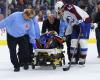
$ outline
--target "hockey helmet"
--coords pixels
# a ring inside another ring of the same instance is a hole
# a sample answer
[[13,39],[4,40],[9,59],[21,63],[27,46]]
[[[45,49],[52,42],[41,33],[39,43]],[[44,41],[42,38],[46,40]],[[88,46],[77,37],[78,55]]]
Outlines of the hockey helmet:
[[64,3],[62,1],[58,1],[55,5],[55,11],[58,12],[60,8],[61,9],[64,5]]

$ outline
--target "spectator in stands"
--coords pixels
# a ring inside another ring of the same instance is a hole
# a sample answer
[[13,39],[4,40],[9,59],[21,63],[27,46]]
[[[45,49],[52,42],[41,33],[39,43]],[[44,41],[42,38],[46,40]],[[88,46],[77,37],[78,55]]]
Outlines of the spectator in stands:
[[25,0],[18,0],[17,3],[17,7],[16,5],[17,11],[22,11],[27,7],[27,3],[26,5]]
[[4,0],[0,0],[0,7],[1,15],[2,13],[5,17],[6,13],[5,15],[6,10],[6,6],[4,2]]
[[13,14],[11,13],[16,12],[16,9],[14,5],[13,4],[9,4],[8,9],[9,12],[8,15]]
[[45,18],[44,15],[44,10],[40,10],[37,16],[36,17],[37,20],[39,24],[40,32],[41,34],[42,29],[42,25]]

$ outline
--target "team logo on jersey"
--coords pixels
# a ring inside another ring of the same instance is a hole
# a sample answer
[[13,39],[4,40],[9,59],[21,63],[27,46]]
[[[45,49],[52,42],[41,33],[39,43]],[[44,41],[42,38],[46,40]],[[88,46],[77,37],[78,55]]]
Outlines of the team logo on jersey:
[[25,24],[25,29],[29,29],[29,24]]
[[69,23],[73,23],[74,21],[74,20],[71,16],[67,16],[66,21]]

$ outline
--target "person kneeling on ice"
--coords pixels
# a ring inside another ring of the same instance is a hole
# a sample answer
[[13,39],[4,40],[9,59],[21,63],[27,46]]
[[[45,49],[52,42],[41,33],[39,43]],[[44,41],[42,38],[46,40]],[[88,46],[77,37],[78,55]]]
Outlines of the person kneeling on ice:
[[87,53],[87,48],[88,50],[87,45],[87,39],[89,38],[89,34],[91,25],[91,20],[88,14],[83,10],[77,6],[76,6],[72,4],[68,5],[70,4],[66,4],[64,5],[62,1],[58,1],[55,5],[55,12],[56,10],[57,14],[62,15],[64,21],[66,22],[71,26],[72,26],[71,42],[70,55],[71,60],[70,61],[71,63],[75,63],[76,62],[75,58],[77,51],[76,51],[78,43],[80,44],[81,52],[80,50],[79,62],[77,62],[81,65],[85,64],[86,57]]
[[16,46],[18,45],[20,49],[22,54],[23,54],[24,64],[24,68],[26,71],[29,67],[28,68],[29,54],[29,46],[28,42],[27,35],[28,34],[30,38],[30,41],[34,46],[35,42],[35,37],[36,39],[35,31],[33,23],[32,25],[33,21],[32,18],[34,17],[34,13],[32,9],[26,9],[22,12],[16,12],[10,15],[1,21],[0,22],[0,28],[4,28],[5,27],[7,31],[7,40],[8,46],[10,53],[10,57],[11,63],[12,63],[14,67],[14,71],[16,72],[20,71],[20,67],[18,58],[16,52],[17,52],[16,50]]

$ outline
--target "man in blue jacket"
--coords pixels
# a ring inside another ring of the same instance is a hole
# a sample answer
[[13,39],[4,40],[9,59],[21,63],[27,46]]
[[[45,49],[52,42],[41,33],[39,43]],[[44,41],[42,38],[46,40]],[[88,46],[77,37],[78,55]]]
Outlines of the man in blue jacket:
[[[37,19],[35,18],[37,17],[34,17],[32,18],[33,22],[32,23],[34,26],[36,39],[39,39],[40,37],[40,31]],[[29,59],[28,64],[30,65],[32,63],[32,59],[34,55],[33,51],[33,45],[34,44],[30,43],[29,39],[29,35],[27,35],[27,37],[29,45]],[[24,63],[23,63],[25,59],[23,59],[23,57],[20,47],[17,54],[18,55],[19,61],[20,66],[23,67]],[[34,47],[35,49],[36,47],[37,46]]]
[[35,42],[35,37],[36,39],[35,31],[32,18],[35,16],[33,15],[35,15],[33,10],[31,9],[25,9],[24,12],[16,12],[5,18],[4,20],[0,21],[0,28],[2,28],[6,27],[7,33],[7,39],[8,47],[10,52],[10,56],[11,62],[14,66],[14,71],[16,72],[20,71],[19,61],[18,60],[16,52],[16,46],[18,45],[20,49],[21,53],[22,51],[24,62],[24,69],[27,70],[28,68],[28,63],[27,65],[29,58],[29,46],[27,37],[27,33],[29,35],[30,41],[34,46]]

